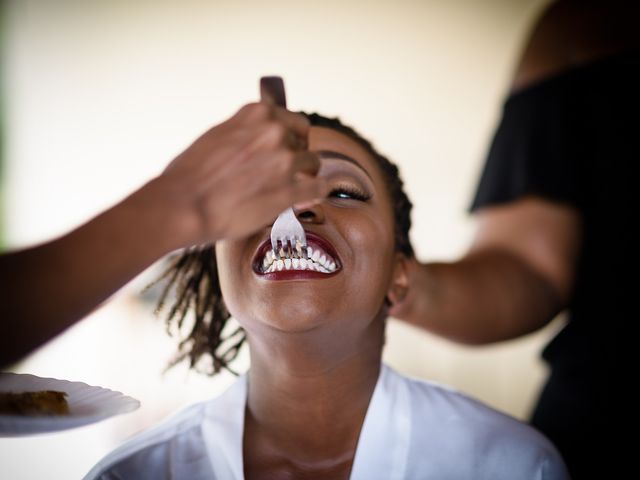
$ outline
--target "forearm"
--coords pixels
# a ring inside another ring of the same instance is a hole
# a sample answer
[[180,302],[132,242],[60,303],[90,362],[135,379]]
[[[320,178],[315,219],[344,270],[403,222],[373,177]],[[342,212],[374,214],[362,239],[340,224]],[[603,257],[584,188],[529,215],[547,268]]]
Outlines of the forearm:
[[86,315],[153,262],[180,245],[178,222],[166,219],[172,212],[160,204],[150,205],[151,200],[157,201],[158,195],[149,195],[149,190],[160,187],[153,181],[123,201],[67,235],[43,245],[17,252],[0,256],[0,275],[2,282],[0,293],[0,335],[3,339],[0,355],[0,366],[15,361]]
[[83,317],[150,264],[167,253],[180,248],[214,242],[223,238],[241,238],[254,233],[290,205],[318,200],[326,197],[326,181],[315,177],[321,164],[316,155],[306,150],[309,121],[302,116],[265,103],[253,103],[245,106],[228,120],[207,131],[171,162],[161,175],[117,205],[69,234],[52,242],[22,251],[0,256],[0,366],[16,360]]
[[505,251],[496,250],[479,252],[454,263],[434,263],[418,265],[414,277],[415,281],[409,294],[413,297],[407,304],[407,308],[397,315],[410,323],[455,341],[468,344],[484,344],[514,338],[536,330],[551,320],[561,307],[561,302],[550,284],[517,257]]

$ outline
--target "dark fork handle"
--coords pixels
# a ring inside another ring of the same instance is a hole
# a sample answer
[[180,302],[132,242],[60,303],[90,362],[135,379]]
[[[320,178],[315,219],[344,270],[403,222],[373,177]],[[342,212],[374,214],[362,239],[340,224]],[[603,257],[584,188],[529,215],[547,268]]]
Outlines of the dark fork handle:
[[260,91],[261,101],[273,104],[286,109],[286,97],[283,79],[278,76],[266,76],[260,78]]

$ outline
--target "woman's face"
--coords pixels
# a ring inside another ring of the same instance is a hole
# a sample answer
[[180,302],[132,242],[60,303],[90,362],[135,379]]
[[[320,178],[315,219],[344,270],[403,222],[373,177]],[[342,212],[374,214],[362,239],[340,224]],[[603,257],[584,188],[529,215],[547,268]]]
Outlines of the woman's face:
[[381,316],[385,296],[390,288],[400,257],[394,251],[394,220],[390,197],[378,166],[367,151],[347,136],[329,128],[311,127],[308,147],[321,157],[320,176],[326,178],[331,192],[324,201],[312,208],[295,211],[305,230],[311,252],[303,252],[305,260],[275,262],[270,252],[270,226],[245,239],[221,241],[216,246],[218,269],[222,294],[229,311],[251,335],[266,326],[283,332],[305,332],[328,326],[335,332],[361,331]]

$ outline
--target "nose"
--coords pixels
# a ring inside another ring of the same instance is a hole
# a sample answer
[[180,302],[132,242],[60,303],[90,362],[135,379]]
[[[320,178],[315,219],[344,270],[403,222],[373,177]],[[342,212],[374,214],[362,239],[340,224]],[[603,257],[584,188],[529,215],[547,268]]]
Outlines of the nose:
[[294,206],[294,212],[299,221],[303,224],[319,224],[325,222],[325,217],[323,208],[321,203],[300,209]]

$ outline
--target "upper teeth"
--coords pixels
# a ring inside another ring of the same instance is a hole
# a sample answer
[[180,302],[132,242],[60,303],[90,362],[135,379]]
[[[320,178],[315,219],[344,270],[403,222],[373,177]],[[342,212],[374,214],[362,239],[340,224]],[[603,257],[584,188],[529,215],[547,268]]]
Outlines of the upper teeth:
[[318,247],[314,250],[312,247],[308,246],[306,250],[306,257],[298,258],[284,258],[284,252],[280,252],[280,258],[276,258],[272,250],[268,250],[263,260],[261,269],[263,273],[270,273],[275,271],[290,270],[304,270],[317,271],[323,273],[331,273],[336,271],[337,267],[335,260],[329,255]]

